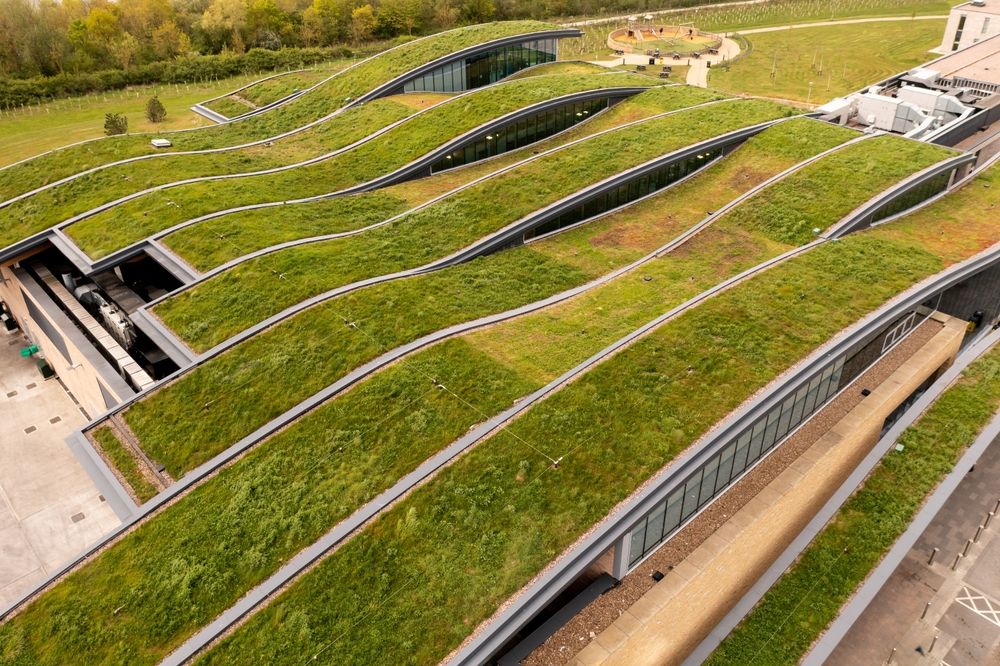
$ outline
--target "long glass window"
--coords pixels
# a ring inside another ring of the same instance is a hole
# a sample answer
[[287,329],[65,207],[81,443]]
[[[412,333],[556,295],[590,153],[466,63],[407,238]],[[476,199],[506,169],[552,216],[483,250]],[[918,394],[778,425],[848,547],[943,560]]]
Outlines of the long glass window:
[[931,179],[894,199],[875,211],[872,215],[870,223],[873,224],[904,211],[942,192],[947,188],[953,171],[950,170]]
[[701,153],[659,168],[613,190],[587,199],[571,209],[524,234],[525,241],[592,218],[646,196],[666,187],[706,166],[722,154],[722,148]]
[[[672,535],[683,523],[727,488],[747,469],[771,450],[799,425],[819,410],[842,388],[851,382],[883,354],[892,349],[901,337],[897,334],[901,327],[911,330],[932,312],[932,304],[928,302],[894,320],[877,332],[861,340],[844,354],[830,361],[804,380],[795,391],[732,438],[721,450],[674,490],[650,515],[657,520],[640,522],[631,535],[630,566],[633,566]],[[885,421],[886,430],[930,383],[926,382],[912,397]]]
[[477,141],[462,148],[457,149],[434,163],[431,168],[433,174],[517,149],[556,134],[588,118],[606,108],[609,101],[606,97],[582,102],[570,103],[509,124],[498,128]]
[[440,66],[404,84],[403,92],[429,91],[438,92],[456,92],[473,89],[494,83],[516,72],[531,66],[556,61],[558,47],[558,39],[550,39],[530,40],[517,44],[501,47]]

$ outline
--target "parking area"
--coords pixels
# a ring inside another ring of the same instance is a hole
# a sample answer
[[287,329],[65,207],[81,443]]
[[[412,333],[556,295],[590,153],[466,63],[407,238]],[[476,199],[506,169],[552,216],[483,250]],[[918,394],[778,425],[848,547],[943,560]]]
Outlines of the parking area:
[[57,379],[43,379],[33,358],[22,358],[20,351],[29,344],[19,332],[1,332],[0,337],[0,609],[61,564],[119,524],[119,520],[63,440],[86,421],[86,417]]
[[827,665],[895,664],[965,666],[1000,663],[1000,521],[993,519],[979,534],[979,541],[971,543],[989,513],[995,510],[1000,499],[1000,440],[995,440],[964,479],[872,602],[826,661]]

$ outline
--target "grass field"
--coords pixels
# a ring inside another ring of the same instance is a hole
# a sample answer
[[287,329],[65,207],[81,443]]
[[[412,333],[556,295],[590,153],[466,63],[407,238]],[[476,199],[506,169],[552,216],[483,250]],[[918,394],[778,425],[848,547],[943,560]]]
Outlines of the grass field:
[[[770,135],[790,143],[783,153],[764,137],[759,145],[715,166],[675,191],[671,189],[623,212],[531,245],[527,250],[504,252],[458,267],[407,280],[370,287],[309,310],[240,345],[132,407],[125,416],[150,455],[179,475],[273,416],[378,352],[403,343],[421,332],[496,311],[504,304],[523,302],[524,293],[539,298],[590,280],[649,252],[705,215],[690,196],[716,207],[797,160],[813,146],[817,151],[854,135],[843,130],[825,133],[806,127],[797,140],[783,131]],[[584,299],[598,311],[617,314],[622,321],[659,311],[662,301],[644,302],[651,290],[654,299],[678,279],[691,278],[688,288],[708,287],[728,265],[742,267],[778,254],[789,246],[773,241],[756,229],[755,221],[768,212],[766,204],[781,196],[773,194],[762,198],[761,216],[726,216],[725,228],[732,231],[725,256],[712,261],[714,236],[686,258],[652,263],[643,274],[658,276],[652,285],[627,279],[617,280]],[[885,146],[863,142],[806,169],[801,177],[778,189],[807,195],[800,210],[812,223],[827,226],[859,201],[943,153],[912,143],[927,152],[911,154],[913,165],[889,164],[881,156]],[[532,355],[540,331],[520,330],[521,324],[531,329],[531,316],[504,326],[508,332],[486,346],[491,354],[524,371],[516,359]],[[828,185],[831,179],[841,180],[845,162],[854,168],[865,159],[868,172],[884,172],[865,188],[840,201]],[[596,327],[592,336],[569,335],[535,361],[547,370],[602,339]],[[356,335],[323,336],[332,321],[346,316],[363,324]],[[209,405],[197,423],[182,423],[172,417],[196,403]],[[276,362],[288,378],[283,391],[273,394]],[[571,330],[577,321],[587,321],[586,311],[567,317]],[[630,315],[610,303],[631,303],[633,308],[642,305]],[[298,350],[294,360],[279,352],[291,345]],[[532,367],[524,376],[536,379],[543,370]],[[274,395],[266,401],[255,398],[262,390]],[[493,297],[494,303],[483,301],[479,293]],[[741,206],[754,211],[756,201]],[[728,179],[714,184],[715,176]]]
[[318,64],[301,71],[287,72],[279,76],[269,77],[233,94],[208,102],[204,106],[231,118],[277,101],[298,90],[304,90],[318,83],[333,73],[342,69],[352,63],[352,59],[340,59]]
[[[109,552],[88,568],[84,577],[94,586],[87,598],[98,598],[92,591],[103,587],[114,565],[139,588],[151,589],[167,561],[175,560],[183,548],[202,565],[197,586],[208,584],[225,568],[241,572],[199,610],[200,617],[207,617],[358,504],[417,465],[419,461],[454,438],[487,413],[494,413],[539,385],[537,381],[474,349],[479,343],[469,338],[432,347],[381,373],[266,442],[113,549],[134,554],[121,559]],[[641,204],[647,217],[656,213],[655,199],[668,206],[697,194],[720,202],[797,159],[853,135],[849,132],[809,121],[793,121],[770,130],[770,135],[742,149],[688,184],[701,183],[672,194],[670,190]],[[150,612],[161,618],[181,612],[182,601],[174,593],[145,596],[113,622],[122,630]],[[679,279],[673,287],[665,281],[645,285],[675,299],[697,287]],[[672,234],[700,217],[694,209],[659,226],[662,234]],[[627,329],[632,321],[619,321],[614,311],[602,315],[610,326],[593,339],[607,338]],[[622,244],[640,252],[660,242],[651,234],[643,242],[631,234]],[[432,376],[461,392],[461,401],[446,391],[428,390],[427,377]],[[394,419],[377,405],[406,405],[406,418]],[[208,506],[228,506],[223,520],[206,519]],[[543,356],[562,342],[552,337],[536,353]],[[100,643],[105,630],[92,625],[87,631]],[[567,236],[559,235],[538,244],[559,245]],[[257,551],[255,566],[243,566],[250,551]],[[63,598],[72,603],[77,591],[71,591]],[[594,247],[611,247],[606,238]],[[246,503],[254,495],[267,501]],[[586,354],[584,347],[577,347],[576,354]],[[257,545],[246,548],[247,537]],[[190,538],[176,539],[181,532]]]
[[[493,338],[473,335],[432,347],[380,373],[272,438],[88,565],[0,630],[0,648],[13,664],[58,662],[62,655],[79,652],[97,660],[111,652],[134,663],[150,663],[296,552],[352,510],[488,414],[494,414],[538,385],[541,380],[479,345]],[[796,121],[775,127],[769,136],[732,155],[676,191],[668,190],[643,202],[644,216],[655,215],[656,204],[679,213],[673,220],[661,223],[660,232],[669,236],[701,216],[696,209],[682,206],[694,196],[716,204],[794,161],[852,136],[849,131],[807,121]],[[467,312],[471,303],[461,303],[460,295],[488,294],[493,299],[510,297],[511,291],[485,281],[518,276],[531,289],[546,279],[563,281],[572,274],[534,251],[545,244],[580,246],[570,234],[559,234],[525,249],[505,252],[455,270],[482,277],[451,285],[441,281],[436,289],[395,290],[393,319],[369,331],[393,331],[413,320],[411,313],[452,304]],[[576,360],[585,356],[589,348],[632,327],[636,319],[662,311],[707,280],[710,285],[717,277],[713,263],[719,236],[703,241],[709,271],[689,285],[689,270],[699,262],[682,252],[672,277],[666,272],[651,281],[628,280],[634,285],[624,292],[631,300],[587,320],[595,335],[585,345],[574,345]],[[771,293],[836,285],[835,298],[846,297],[844,321],[878,297],[884,285],[872,285],[867,272],[853,273],[850,251],[813,265],[791,285],[778,278]],[[500,443],[511,455],[514,506],[500,500],[496,506],[460,480],[460,506],[472,499],[476,504],[475,516],[488,518],[508,505],[520,522],[518,488],[542,467],[514,441],[504,437]],[[477,575],[483,568],[505,572],[502,588],[509,590],[536,561],[554,554],[549,544],[533,552],[525,566],[496,568],[479,559],[499,544],[501,556],[509,552],[494,521],[488,527],[461,577]],[[601,479],[601,498],[584,503],[576,490],[555,502],[583,509],[568,528],[593,517],[607,497],[631,483]],[[819,316],[824,307],[810,308],[801,332],[789,334],[791,347],[815,344],[826,331],[844,323]],[[533,353],[544,358],[566,345],[563,337],[547,334],[549,317],[543,312],[528,317],[536,321],[539,342]],[[620,237],[622,250],[641,253],[662,242],[652,234],[643,239],[631,232]],[[435,642],[426,646],[418,641],[419,651],[436,650],[456,632],[467,632],[472,626],[457,621],[454,631],[434,629]],[[77,623],[83,630],[70,635],[52,622],[72,611],[79,618],[106,618]],[[633,478],[661,462],[656,448],[641,455],[641,465],[623,476]],[[897,268],[920,264],[926,257],[915,251],[889,254]],[[204,410],[204,419],[233,411],[232,392]],[[655,391],[622,391],[620,395],[642,395],[647,410],[665,396]],[[893,272],[881,263],[877,275],[885,281],[913,279],[907,271]],[[220,375],[237,382],[241,400],[256,391],[246,380],[223,371]],[[772,322],[764,311],[754,321],[768,321],[772,331],[784,331],[791,314]],[[120,651],[137,631],[145,637],[142,650]],[[400,534],[411,519],[423,524],[431,516],[421,509],[405,515]],[[592,239],[595,251],[615,246],[604,231]],[[328,319],[316,338],[328,341],[343,336],[330,328]],[[729,252],[727,270],[735,271],[749,259]],[[733,321],[710,312],[683,333],[708,322]],[[329,366],[299,344],[294,354],[316,360],[315,368]],[[288,364],[290,357],[280,359],[272,352],[255,356],[262,362]],[[737,354],[733,361],[741,367],[758,362],[759,356]],[[435,299],[415,301],[416,309],[407,308],[412,296],[433,291]],[[767,356],[775,364],[787,363],[783,346]],[[637,362],[643,368],[659,364],[658,353]],[[636,372],[613,373],[612,388]],[[690,405],[716,404],[717,398],[694,397]],[[306,326],[298,328],[299,343],[313,336]],[[672,389],[675,396],[685,396],[689,381]],[[445,521],[463,531],[470,520]],[[482,481],[492,490],[494,477],[489,471]],[[380,548],[374,561],[377,568],[385,562]],[[484,582],[495,600],[494,579]],[[351,641],[365,651],[368,638]],[[548,500],[537,506],[545,512],[553,508]],[[385,590],[377,585],[369,592],[380,597]],[[575,419],[566,426],[572,432],[581,422]],[[178,432],[178,441],[187,446],[189,438]],[[432,575],[430,584],[439,585],[441,575]],[[537,524],[529,522],[532,544]],[[405,560],[423,571],[425,563]],[[161,418],[170,421],[169,410],[160,412]],[[622,213],[618,220],[627,223],[631,216]],[[45,635],[45,650],[35,641]],[[574,457],[574,480],[580,474]],[[509,465],[501,460],[504,479]],[[270,372],[258,364],[262,378]],[[575,360],[564,353],[562,363]],[[284,631],[283,617],[275,626]],[[866,287],[852,295],[858,283]],[[751,302],[745,311],[757,313]],[[761,345],[768,335],[754,338]],[[309,639],[297,634],[293,642]],[[649,288],[660,295],[650,299]],[[675,438],[668,446],[682,446]],[[432,283],[442,276],[427,276]]]
[[[245,142],[264,139],[294,129],[321,118],[342,107],[346,102],[424,63],[469,46],[511,35],[552,29],[553,25],[534,21],[510,21],[471,26],[407,43],[362,62],[332,78],[323,85],[281,107],[281,111],[265,113],[234,123],[172,135],[173,148],[159,150],[160,154],[188,150],[202,150],[240,145]],[[0,196],[9,197],[91,167],[134,156],[150,154],[158,150],[150,146],[148,136],[137,135],[110,138],[83,146],[61,150],[0,172]]]
[[[284,594],[206,656],[202,663],[237,663],[252,657],[274,663],[296,663],[313,654],[317,663],[366,663],[379,660],[433,662],[443,657],[509,597],[613,507],[744,400],[836,332],[922,278],[943,268],[954,246],[946,233],[924,246],[902,232],[891,239],[879,230],[861,233],[824,246],[762,274],[676,318],[537,405],[435,477],[289,587]],[[978,232],[996,235],[996,226],[981,219],[972,222]],[[788,309],[786,293],[801,293],[796,308]],[[964,257],[978,249],[969,243]]]
[[[744,29],[852,18],[928,15],[946,16],[954,3],[949,0],[774,0],[763,4],[734,7],[695,7],[679,13],[660,16],[656,20],[675,24],[692,23],[700,29],[712,32],[738,31]],[[607,36],[611,31],[624,26],[624,22],[613,22],[583,26],[584,38],[561,47],[561,57],[588,60],[605,60],[612,57],[606,44]]]
[[[280,172],[215,181],[191,183],[144,195],[70,226],[66,232],[94,259],[178,223],[210,213],[246,205],[294,199],[331,193],[358,184],[400,168],[463,133],[519,109],[572,93],[607,87],[649,85],[649,80],[626,74],[597,77],[587,73],[516,81],[478,91],[440,105],[341,154],[315,163]],[[361,108],[351,124],[343,128],[344,136],[357,140],[386,125],[396,115],[380,114],[377,110],[388,100],[378,100]],[[64,203],[66,184],[50,194],[61,202],[33,214],[36,228],[53,223],[73,210],[85,210],[94,203],[95,199],[72,199]],[[147,165],[145,171],[156,168],[158,178],[176,180],[158,160]],[[131,184],[117,182],[100,190],[103,198],[113,199],[108,190],[120,192]],[[105,181],[114,179],[113,169],[93,175]],[[0,220],[17,213],[0,211]],[[271,211],[271,217],[282,217],[282,211]],[[29,204],[36,210],[35,196]],[[72,186],[78,190],[80,185],[74,180]]]
[[574,127],[547,139],[501,155],[427,177],[398,184],[379,191],[356,195],[343,199],[322,200],[280,209],[281,215],[263,216],[254,211],[232,213],[192,225],[166,236],[164,242],[187,261],[211,268],[255,250],[291,240],[365,226],[354,217],[362,214],[370,223],[378,220],[370,215],[381,215],[383,219],[421,204],[471,181],[539,153],[587,136],[675,108],[676,91],[670,87],[656,87],[632,97]]
[[808,28],[746,35],[754,47],[751,55],[737,62],[729,69],[717,67],[710,69],[709,84],[725,91],[799,100],[819,104],[920,64],[933,56],[927,52],[939,44],[945,21],[919,20],[911,22],[876,23]]
[[[46,151],[84,140],[104,136],[103,123],[107,112],[125,112],[129,119],[129,127],[132,132],[185,129],[214,124],[189,110],[191,106],[205,99],[233,89],[257,79],[260,75],[246,75],[203,84],[189,84],[138,86],[124,90],[64,99],[49,104],[26,107],[17,111],[0,113],[0,167]],[[158,95],[167,110],[167,120],[155,125],[145,119],[145,104],[152,95]]]
[[[787,107],[757,100],[740,100],[692,109],[598,136],[474,185],[383,226],[355,236],[293,247],[249,260],[157,304],[153,312],[191,347],[203,350],[309,296],[370,277],[416,267],[455,252],[478,239],[501,229],[540,208],[622,171],[679,148],[728,132],[789,114]],[[693,88],[677,88],[680,107],[703,102],[714,93]],[[284,275],[285,279],[275,283],[274,275]]]
[[604,73],[609,70],[600,65],[578,61],[560,61],[540,65],[520,71],[508,77],[508,80],[513,80],[546,75],[561,74],[571,74]]

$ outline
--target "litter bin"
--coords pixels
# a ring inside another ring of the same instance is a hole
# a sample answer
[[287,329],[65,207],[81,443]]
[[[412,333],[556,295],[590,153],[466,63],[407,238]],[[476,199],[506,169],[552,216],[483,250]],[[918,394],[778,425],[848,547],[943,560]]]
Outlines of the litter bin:
[[39,359],[36,363],[39,370],[41,374],[44,379],[48,379],[54,376],[55,372],[45,359]]

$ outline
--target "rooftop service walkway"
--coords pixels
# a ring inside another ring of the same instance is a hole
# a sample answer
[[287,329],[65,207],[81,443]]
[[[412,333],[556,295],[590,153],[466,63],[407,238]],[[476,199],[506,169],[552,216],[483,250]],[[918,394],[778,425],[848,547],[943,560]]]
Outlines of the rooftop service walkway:
[[[978,527],[1000,499],[1000,438],[992,442],[963,480],[891,576],[826,661],[825,665],[883,663],[892,655],[891,664],[920,666],[1000,664],[1000,518],[994,518],[982,532],[979,541],[965,549],[966,541],[975,537]],[[966,553],[954,569],[956,554]],[[932,562],[930,556],[934,548],[939,549]]]
[[[578,654],[571,663],[578,666],[607,665],[680,664],[780,554],[847,477],[877,439],[885,419],[930,376],[954,359],[965,332],[965,322],[937,313],[894,350],[866,372],[773,452],[782,457],[784,447],[795,448],[796,438],[812,439],[807,448],[709,537]],[[753,471],[725,495],[741,492],[740,483],[752,481]],[[861,388],[871,388],[870,396],[861,397]]]

